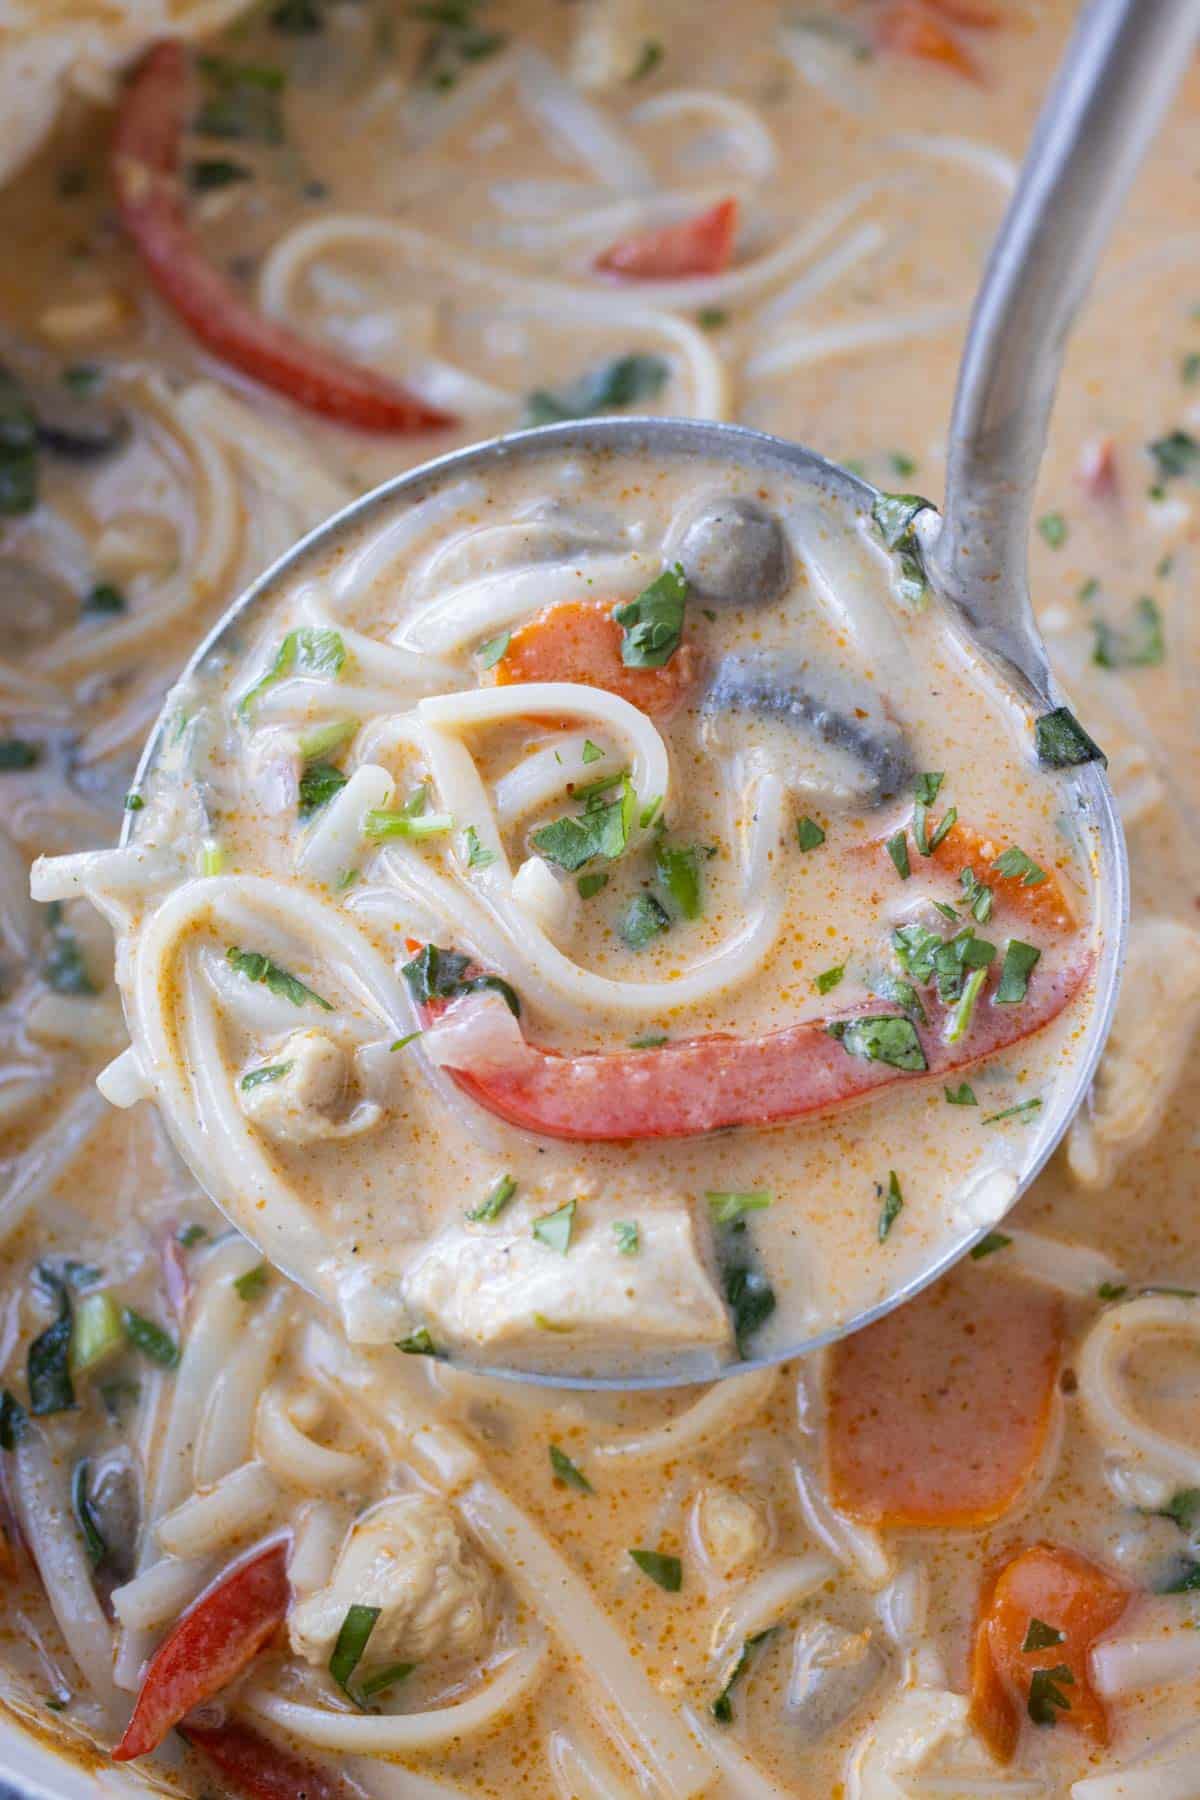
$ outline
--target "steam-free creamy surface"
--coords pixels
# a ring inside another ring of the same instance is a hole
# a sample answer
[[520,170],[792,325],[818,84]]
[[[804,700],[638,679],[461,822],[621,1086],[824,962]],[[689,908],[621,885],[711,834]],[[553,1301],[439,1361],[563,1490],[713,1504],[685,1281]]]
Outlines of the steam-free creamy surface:
[[[298,819],[297,732],[327,721],[278,679],[248,724],[229,714],[293,628],[332,625],[405,651],[425,603],[480,574],[463,535],[492,524],[465,501],[343,601],[315,570],[316,604],[342,617],[301,621],[299,583],[256,614],[235,669],[197,696],[223,727],[201,767],[245,790],[201,816],[185,731],[132,816],[131,840],[163,858],[162,881],[125,889],[118,931],[147,898],[198,908],[167,943],[158,999],[171,1034],[211,1016],[222,1121],[265,1145],[313,1229],[312,1270],[267,1268],[200,1193],[130,1065],[109,929],[82,898],[27,899],[28,864],[113,844],[136,755],[179,666],[209,621],[306,527],[390,473],[528,418],[625,402],[645,410],[737,418],[860,463],[883,488],[937,500],[943,435],[968,298],[1067,20],[1065,8],[942,26],[983,79],[904,53],[904,16],[491,8],[467,24],[333,4],[266,18],[211,45],[258,72],[257,128],[187,133],[188,214],[206,253],[270,314],[417,393],[458,423],[414,437],[329,424],[234,372],[175,323],[115,227],[104,159],[113,113],[78,101],[1,199],[6,364],[41,411],[36,506],[3,517],[4,1656],[18,1714],[39,1734],[110,1749],[123,1733],[149,1657],[201,1590],[227,1594],[239,1559],[286,1537],[286,1617],[218,1707],[149,1761],[159,1784],[248,1793],[247,1732],[299,1788],[354,1794],[796,1796],[1192,1794],[1199,1679],[1193,1618],[1197,1487],[1193,1033],[1200,1007],[1195,920],[1194,366],[1196,93],[1187,85],[1073,344],[1037,506],[1034,601],[1076,713],[1104,746],[1125,818],[1136,908],[1114,1032],[1089,1103],[1066,1145],[982,1254],[872,1335],[824,1358],[667,1395],[574,1395],[491,1383],[395,1345],[378,1274],[400,1218],[421,1247],[510,1172],[519,1190],[491,1225],[563,1269],[609,1242],[588,1220],[646,1224],[685,1199],[662,1270],[697,1269],[710,1284],[666,1297],[676,1326],[727,1324],[707,1193],[767,1193],[743,1218],[757,1254],[777,1256],[775,1325],[903,1278],[971,1156],[1010,1154],[1040,1129],[1036,1112],[986,1127],[1067,1073],[1057,1025],[978,1068],[919,1082],[937,1129],[903,1135],[917,1086],[819,1123],[669,1141],[633,1152],[548,1139],[537,1153],[485,1108],[423,1149],[427,1174],[364,1197],[369,1148],[397,1129],[356,1110],[423,1098],[425,1039],[378,1056],[402,1098],[343,1085],[326,1117],[343,1134],[283,1145],[264,1051],[327,1097],[389,1014],[343,976],[315,1017],[227,959],[230,947],[267,957],[315,991],[336,975],[327,920],[354,925],[391,971],[445,916],[366,921],[371,868],[342,888],[295,867],[322,814]],[[531,941],[465,942],[482,971],[510,955],[529,1042],[583,1053],[664,1031],[763,1030],[849,1008],[869,994],[870,959],[916,894],[878,845],[906,819],[918,774],[943,771],[934,824],[950,806],[994,844],[1018,847],[1068,895],[1085,942],[1094,908],[1085,843],[1058,832],[1061,776],[1042,790],[1020,726],[944,650],[934,614],[908,612],[874,527],[859,516],[823,528],[846,533],[867,574],[853,616],[891,622],[900,650],[835,642],[822,610],[801,604],[813,652],[867,683],[911,740],[912,778],[878,808],[833,802],[823,755],[779,796],[787,920],[759,973],[697,1002],[690,1021],[556,1010],[530,991]],[[634,952],[612,933],[660,841],[639,825],[580,910],[570,960],[608,980],[643,983],[718,954],[774,888],[743,889],[753,837],[734,770],[778,732],[710,744],[697,698],[659,726],[673,773],[667,841],[718,846],[704,863],[705,910]],[[538,572],[637,553],[653,580],[677,553],[671,523],[714,492],[696,469],[648,468],[624,490],[584,458],[556,462],[540,488],[495,489],[502,524],[530,505],[572,537]],[[424,696],[513,693],[476,654],[485,631],[429,653],[446,663],[427,694],[376,690],[358,735],[323,753],[343,774],[373,766],[397,809],[422,779],[426,749],[365,740]],[[725,272],[632,281],[592,268],[620,240],[737,199],[741,218]],[[758,649],[745,621],[687,605],[697,696],[725,658]],[[490,797],[531,746],[529,725],[507,721],[462,734]],[[474,877],[455,864],[468,821],[417,844],[394,837],[375,856],[442,872],[468,902]],[[329,1666],[353,1607],[378,1608],[346,1699]],[[1049,1596],[1037,1547],[1106,1623],[1087,1641]],[[255,873],[292,888],[318,913],[290,922],[234,884]],[[802,1144],[839,1210],[816,1224],[784,1145]],[[504,830],[515,878],[528,832],[583,809],[568,792]],[[999,900],[981,935],[1041,943],[1047,969],[1070,938],[1010,922]],[[577,1197],[564,1257],[529,1229]],[[18,429],[4,479],[29,499],[30,455]],[[798,599],[812,599],[811,539],[793,538]],[[601,1189],[639,1181],[638,1206],[609,1209]],[[998,1712],[980,1702],[984,1670],[1004,1668]],[[203,74],[186,117],[229,95]],[[598,721],[540,727],[603,745]],[[797,1217],[814,1233],[793,1261],[782,1232]],[[879,1241],[891,1169],[905,1200]],[[820,1267],[815,1288],[792,1290],[786,1271]],[[800,850],[798,819],[811,817],[825,841]],[[762,503],[783,517],[793,496],[771,489]],[[817,976],[847,964],[841,984],[819,994]]]

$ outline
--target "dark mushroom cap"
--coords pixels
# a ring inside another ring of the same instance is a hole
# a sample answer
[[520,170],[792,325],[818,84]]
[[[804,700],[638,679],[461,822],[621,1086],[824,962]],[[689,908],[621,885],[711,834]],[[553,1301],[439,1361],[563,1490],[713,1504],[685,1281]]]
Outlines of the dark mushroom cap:
[[682,566],[692,595],[718,606],[756,608],[779,602],[790,584],[792,560],[779,518],[754,500],[733,496],[704,502],[679,528],[674,557]]

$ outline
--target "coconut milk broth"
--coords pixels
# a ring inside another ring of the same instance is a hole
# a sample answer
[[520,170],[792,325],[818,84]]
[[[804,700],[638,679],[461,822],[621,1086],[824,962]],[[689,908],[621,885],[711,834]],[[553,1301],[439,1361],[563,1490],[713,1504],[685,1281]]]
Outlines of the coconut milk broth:
[[[1033,537],[1034,600],[1078,712],[1108,751],[1132,849],[1135,976],[1108,1062],[1113,1085],[1005,1227],[1013,1241],[953,1280],[1056,1284],[1068,1291],[1057,1434],[1021,1498],[994,1524],[970,1531],[883,1531],[884,1564],[855,1561],[791,1611],[742,1684],[729,1737],[786,1794],[873,1793],[864,1759],[907,1694],[966,1692],[969,1635],[984,1573],[1021,1546],[1043,1540],[1069,1545],[1125,1576],[1134,1592],[1118,1636],[1160,1638],[1175,1663],[1110,1700],[1111,1747],[1026,1721],[1012,1774],[1054,1795],[1139,1757],[1196,1718],[1197,1675],[1186,1654],[1195,1601],[1160,1589],[1187,1549],[1178,1524],[1154,1515],[1189,1478],[1129,1482],[1119,1447],[1081,1395],[1085,1346],[1142,1285],[1196,1286],[1198,1257],[1191,1200],[1197,1079],[1188,1053],[1195,989],[1194,499],[1186,473],[1164,479],[1145,445],[1196,427],[1188,381],[1200,277],[1187,229],[1198,153],[1195,75],[1138,186],[1096,300],[1073,343],[1040,490],[1038,518],[1063,518]],[[505,398],[447,434],[376,443],[301,416],[258,392],[230,438],[185,428],[178,387],[204,380],[244,400],[249,390],[192,346],[155,304],[114,228],[101,164],[109,116],[81,107],[3,193],[3,316],[20,338],[49,345],[52,306],[118,298],[56,354],[104,366],[133,428],[122,454],[88,465],[43,457],[43,506],[4,525],[4,550],[59,576],[50,631],[25,632],[33,609],[18,606],[3,732],[45,747],[38,766],[3,772],[3,823],[20,860],[112,842],[137,747],[183,657],[208,620],[309,523],[402,465],[520,421],[526,392],[664,339],[620,320],[507,307],[501,320],[459,269],[421,284],[434,294],[443,357],[505,387]],[[676,358],[650,410],[724,412],[862,463],[879,483],[936,492],[966,303],[1068,17],[1050,6],[969,35],[985,84],[898,56],[842,57],[835,86],[811,86],[780,42],[777,8],[752,6],[693,30],[682,13],[653,20],[667,57],[635,85],[616,75],[595,102],[648,152],[657,183],[711,191],[693,126],[632,115],[661,89],[701,87],[745,101],[770,128],[779,158],[774,174],[749,175],[724,141],[716,186],[743,185],[755,212],[745,258],[772,250],[860,180],[897,175],[902,189],[868,195],[861,218],[883,233],[804,296],[800,342],[763,369],[757,313],[786,283],[723,304],[702,337],[730,386],[696,394],[697,363]],[[413,1358],[388,1383],[467,1431],[493,1474],[571,1559],[657,1689],[674,1706],[711,1700],[710,1632],[745,1572],[710,1572],[699,1549],[697,1506],[724,1487],[754,1507],[750,1570],[820,1547],[793,1473],[813,1441],[797,1422],[794,1374],[747,1390],[736,1430],[596,1480],[595,1448],[685,1414],[695,1395],[598,1399],[515,1395]],[[71,902],[55,928],[5,886],[7,1179],[38,1202],[9,1232],[5,1381],[23,1399],[28,1343],[55,1315],[31,1270],[48,1256],[94,1263],[121,1300],[176,1330],[173,1234],[221,1224],[168,1149],[148,1109],[89,1112],[89,1081],[122,1045],[103,936]],[[324,58],[261,27],[220,48],[288,65],[288,157],[300,146],[313,176],[251,147],[256,176],[200,201],[216,255],[256,257],[330,207],[409,222],[545,286],[574,281],[621,226],[520,245],[490,179],[599,182],[539,135],[510,89],[424,147],[402,108],[418,24],[403,22],[394,65],[331,56],[370,24],[369,8],[332,8]],[[536,1703],[415,1767],[470,1795],[584,1791],[559,1735],[580,1739],[596,1676],[556,1641]],[[28,1681],[22,1707],[37,1731],[77,1726],[111,1744],[125,1712],[104,1721],[21,1549],[7,1590],[5,1656]],[[785,1704],[797,1627],[816,1617],[873,1635],[882,1677],[821,1735]],[[143,1382],[131,1415],[114,1423],[90,1386],[80,1410],[43,1420],[61,1485],[51,1513],[71,1535],[66,1487],[75,1462],[133,1444],[138,1467],[154,1465],[156,1406],[173,1379],[134,1353],[112,1379]],[[310,278],[288,303],[307,325],[357,333],[358,354],[381,358],[399,277],[381,239],[331,254],[324,296]],[[78,605],[99,576],[122,584],[130,616],[156,619],[156,632],[111,657],[96,634],[81,659]],[[1196,1442],[1174,1350],[1160,1370],[1151,1332],[1134,1365],[1155,1424]],[[496,8],[496,28],[566,64],[575,12]],[[1129,631],[1141,594],[1161,611],[1165,656],[1092,660],[1105,630]],[[685,1585],[669,1597],[628,1565],[631,1543],[681,1553]],[[43,975],[67,926],[98,994],[60,994]],[[584,1750],[613,1759],[610,1788],[630,1792],[642,1754],[596,1721]],[[130,568],[103,533],[143,514],[165,548]],[[592,1498],[550,1480],[545,1445],[555,1441],[594,1476]],[[894,1570],[916,1598],[889,1635],[873,1595]],[[953,1735],[923,1765],[1003,1778]],[[348,1451],[371,1434],[339,1406],[313,1432]],[[383,1456],[343,1501],[351,1514],[394,1486]],[[1107,502],[1082,479],[1108,439],[1117,482]],[[272,1375],[313,1385],[295,1327]],[[161,610],[178,564],[193,576],[206,553],[174,624]],[[707,302],[674,295],[657,308],[690,329]],[[212,1791],[213,1774],[186,1759],[175,1777],[187,1792]],[[83,998],[69,1036],[44,1002]],[[227,514],[202,476],[224,471],[235,502]],[[463,1678],[450,1664],[436,1666],[432,1700]],[[802,1420],[821,1420],[819,1370]],[[226,1539],[223,1558],[271,1527]],[[1116,1132],[1113,1093],[1129,1102]]]

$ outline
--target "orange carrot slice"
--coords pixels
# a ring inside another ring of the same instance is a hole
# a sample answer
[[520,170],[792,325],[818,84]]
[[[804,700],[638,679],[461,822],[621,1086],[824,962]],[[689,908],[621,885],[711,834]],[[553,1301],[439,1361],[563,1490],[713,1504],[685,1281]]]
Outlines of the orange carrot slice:
[[[1027,886],[1022,875],[1001,875],[992,866],[1007,846],[988,837],[963,822],[955,823],[932,854],[932,861],[958,876],[966,868],[972,868],[978,881],[992,888],[997,899],[1016,909],[1030,922],[1050,931],[1063,932],[1074,930],[1076,924],[1075,914],[1064,888],[1055,875],[1047,870],[1045,880]],[[914,853],[912,861],[915,869],[921,859]]]
[[877,25],[878,40],[882,48],[913,58],[939,64],[971,81],[981,82],[979,67],[955,35],[946,28],[926,0],[896,0],[880,14]]
[[621,658],[622,630],[612,616],[614,601],[566,601],[547,608],[513,633],[503,657],[495,664],[494,677],[499,684],[560,681],[582,683],[617,694],[653,718],[664,718],[676,710],[693,686],[698,672],[698,657],[693,647],[683,644],[665,665],[657,668],[629,668]]
[[984,1587],[972,1656],[970,1717],[972,1724],[996,1756],[1007,1762],[1015,1752],[1023,1715],[1037,1723],[1070,1725],[1101,1746],[1109,1742],[1109,1723],[1104,1705],[1090,1684],[1088,1654],[1093,1643],[1117,1624],[1131,1596],[1126,1586],[1079,1552],[1041,1543],[1019,1553]]
[[982,1527],[999,1518],[1012,1506],[1038,1464],[1050,1426],[1063,1332],[1063,1305],[1057,1296],[981,1265],[966,1264],[896,1311],[832,1347],[828,1377],[828,1479],[833,1502],[856,1518],[885,1527],[924,1528]]
[[736,198],[728,198],[688,220],[664,228],[631,235],[614,243],[594,261],[596,270],[634,280],[675,280],[722,273],[730,264],[738,223],[739,208]]

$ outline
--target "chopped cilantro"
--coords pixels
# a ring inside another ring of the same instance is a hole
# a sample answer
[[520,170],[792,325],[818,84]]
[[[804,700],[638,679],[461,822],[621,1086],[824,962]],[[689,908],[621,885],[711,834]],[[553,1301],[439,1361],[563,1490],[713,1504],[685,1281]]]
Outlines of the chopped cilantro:
[[1041,516],[1037,522],[1037,530],[1050,549],[1059,549],[1066,543],[1068,535],[1067,521],[1061,512],[1051,512]]
[[822,995],[827,994],[839,985],[845,975],[846,963],[831,967],[814,977],[814,984],[818,992]]
[[347,779],[344,773],[333,764],[324,760],[317,760],[307,764],[302,773],[299,784],[299,817],[304,820],[309,819],[322,808],[346,785]]
[[532,1234],[537,1240],[558,1253],[565,1255],[569,1249],[578,1202],[571,1199],[550,1213],[540,1216],[533,1221]]
[[956,1089],[948,1086],[944,1088],[945,1099],[949,1104],[963,1106],[977,1106],[978,1102],[975,1094],[969,1083],[963,1082]]
[[624,1255],[636,1255],[640,1249],[640,1232],[638,1224],[632,1221],[617,1221],[613,1227],[618,1253]]
[[264,984],[269,991],[300,1007],[311,1002],[326,1011],[333,1011],[332,1005],[295,976],[278,965],[264,953],[244,950],[232,945],[226,952],[226,959],[236,971],[250,981]]
[[1117,629],[1098,617],[1092,621],[1095,638],[1092,659],[1094,663],[1111,670],[1126,668],[1160,666],[1165,658],[1166,650],[1162,611],[1153,596],[1143,595],[1135,603],[1130,626]]
[[906,829],[902,828],[886,841],[886,849],[901,879],[906,880],[910,878],[911,870]]
[[984,1126],[1016,1118],[1028,1121],[1041,1109],[1043,1103],[1040,1097],[1033,1097],[990,1115],[985,1116],[981,1121]]
[[742,1218],[749,1212],[764,1210],[772,1205],[772,1195],[766,1190],[746,1191],[708,1191],[705,1195],[714,1225],[728,1225]]
[[1038,886],[1047,880],[1047,873],[1021,849],[1014,845],[1003,851],[991,865],[993,872],[1007,879],[1018,879],[1023,887]]
[[822,845],[826,840],[826,833],[812,818],[806,815],[800,818],[797,823],[796,834],[799,849],[805,853]]
[[1028,1713],[1033,1723],[1044,1726],[1053,1726],[1056,1722],[1055,1711],[1070,1711],[1070,1701],[1061,1691],[1063,1687],[1074,1685],[1075,1677],[1068,1666],[1061,1664],[1048,1669],[1035,1670],[1032,1675],[1028,1703]]
[[346,661],[345,643],[338,631],[323,627],[302,627],[288,632],[283,639],[268,670],[240,699],[237,710],[243,718],[249,718],[263,694],[278,682],[291,675],[308,675],[337,679]]
[[557,391],[538,389],[527,397],[523,423],[534,426],[585,417],[628,406],[639,400],[654,398],[666,384],[670,371],[668,362],[661,356],[650,353],[632,353],[614,359],[587,372]]
[[665,665],[678,647],[681,639],[688,587],[681,564],[676,563],[673,568],[665,569],[632,600],[614,607],[612,616],[622,629],[621,656],[625,666],[637,668],[657,668]]
[[290,1060],[283,1062],[261,1066],[251,1070],[240,1079],[239,1086],[242,1091],[251,1091],[259,1086],[272,1084],[285,1077],[294,1066],[294,1062]]
[[826,1028],[829,1034],[839,1040],[847,1054],[881,1062],[908,1072],[924,1071],[927,1067],[927,1061],[914,1025],[908,1018],[896,1015],[867,1015],[850,1020],[836,1021]]
[[1018,939],[1011,939],[1006,946],[1003,964],[994,998],[997,1004],[1015,1004],[1025,1000],[1030,974],[1041,957],[1041,950]]
[[670,927],[670,917],[662,905],[651,893],[636,894],[617,921],[617,930],[625,944],[634,951],[641,951]]
[[635,1548],[629,1551],[630,1557],[639,1569],[667,1593],[678,1593],[682,1586],[682,1565],[680,1557],[651,1550]]
[[881,1202],[877,1231],[878,1238],[881,1243],[887,1239],[904,1206],[902,1191],[895,1171],[890,1169],[887,1189],[883,1188],[881,1184],[877,1184],[876,1190]]
[[1055,768],[1078,766],[1096,760],[1107,765],[1105,754],[1074,717],[1069,708],[1062,706],[1038,717],[1035,724],[1035,747],[1038,760],[1044,767]]
[[589,1479],[557,1444],[550,1444],[548,1448],[549,1459],[553,1476],[566,1485],[582,1493],[591,1494],[595,1491]]
[[969,1251],[970,1259],[978,1262],[1010,1245],[1012,1241],[1011,1237],[1000,1231],[990,1231]]
[[269,1270],[266,1262],[260,1262],[234,1280],[233,1285],[240,1298],[248,1303],[260,1297],[267,1287],[269,1280]]
[[472,1222],[492,1222],[498,1218],[511,1201],[517,1190],[516,1180],[508,1173],[498,1179],[482,1202],[465,1215]]
[[480,645],[476,653],[481,666],[485,670],[490,669],[505,656],[511,641],[511,630],[505,630]]

